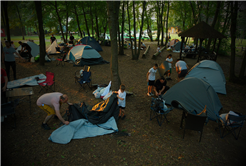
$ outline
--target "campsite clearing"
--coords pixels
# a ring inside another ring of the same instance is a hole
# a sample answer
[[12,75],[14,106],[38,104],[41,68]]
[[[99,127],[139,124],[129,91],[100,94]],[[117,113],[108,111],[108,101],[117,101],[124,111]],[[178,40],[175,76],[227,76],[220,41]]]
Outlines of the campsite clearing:
[[[147,91],[146,72],[156,63],[161,64],[170,52],[164,51],[162,57],[158,57],[154,60],[150,59],[157,49],[157,42],[146,42],[144,43],[151,46],[145,60],[141,58],[137,61],[131,60],[131,49],[124,49],[126,56],[119,56],[119,73],[121,80],[126,86],[126,90],[135,93],[131,96],[127,96],[126,103],[126,120],[119,120],[118,126],[119,130],[131,133],[131,136],[125,136],[117,137],[113,135],[107,135],[76,140],[72,140],[69,144],[65,145],[56,144],[47,140],[53,130],[59,127],[60,121],[55,119],[48,122],[52,130],[48,131],[42,129],[41,124],[46,114],[35,105],[36,101],[41,94],[38,94],[39,88],[38,86],[33,87],[34,93],[32,97],[32,114],[30,117],[27,103],[22,103],[16,108],[17,128],[12,130],[6,123],[12,122],[9,116],[1,126],[2,156],[2,165],[101,165],[111,166],[114,165],[210,165],[242,165],[245,163],[246,135],[246,126],[243,127],[238,140],[235,140],[233,136],[228,136],[223,139],[220,138],[219,132],[214,130],[217,126],[216,122],[210,121],[204,128],[201,144],[198,142],[200,133],[187,130],[184,140],[182,138],[183,130],[179,129],[182,112],[174,108],[167,116],[169,123],[164,122],[160,127],[155,120],[149,121],[150,105],[151,98],[146,95]],[[69,102],[75,103],[84,101],[86,104],[94,105],[103,100],[94,97],[89,89],[87,93],[83,90],[79,91],[79,85],[74,83],[74,73],[81,67],[73,67],[73,64],[67,63],[63,66],[56,66],[54,62],[48,62],[43,66],[39,66],[38,63],[17,63],[17,79],[40,74],[49,71],[55,73],[56,85],[57,91],[68,94]],[[231,110],[240,112],[246,115],[246,86],[231,83],[227,81],[226,84],[227,95],[217,94],[224,109],[219,113],[226,113]],[[91,66],[92,78],[92,84],[108,84],[111,77],[110,64],[99,65]],[[225,75],[226,80],[228,81],[230,57],[223,56],[219,56],[217,62],[221,67]],[[103,51],[99,53],[103,59],[110,62],[111,51],[111,47],[102,46]],[[166,84],[171,87],[177,83],[177,74],[173,68],[171,77],[173,79]],[[238,73],[241,65],[241,58],[236,56],[236,63],[235,72]],[[196,63],[196,59],[190,59],[186,58],[185,60],[190,68]],[[179,53],[172,53],[174,61],[179,57]],[[67,106],[65,103],[62,107],[62,114],[64,114]],[[140,57],[144,52],[142,49]]]

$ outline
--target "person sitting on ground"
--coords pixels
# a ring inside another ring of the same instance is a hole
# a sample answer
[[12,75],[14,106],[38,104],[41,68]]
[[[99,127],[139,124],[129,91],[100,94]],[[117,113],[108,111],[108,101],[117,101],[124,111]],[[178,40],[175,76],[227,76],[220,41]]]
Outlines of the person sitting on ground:
[[152,89],[153,86],[155,81],[155,75],[157,71],[158,65],[159,64],[155,64],[151,69],[150,68],[147,74],[148,89],[148,91],[147,95],[149,96],[153,96]]
[[9,41],[5,41],[6,47],[3,48],[2,57],[2,62],[6,63],[5,64],[6,71],[8,79],[9,82],[10,80],[10,65],[13,71],[14,80],[16,80],[16,63],[14,53],[18,55],[20,58],[24,60],[25,59],[21,57],[19,53],[17,53],[15,49],[10,46],[10,42]]
[[6,103],[7,101],[6,92],[8,81],[8,79],[6,71],[2,68],[1,69],[1,103]]
[[177,59],[177,61],[175,65],[176,69],[176,71],[178,74],[178,82],[184,78],[187,74],[188,72],[188,68],[189,68],[185,61],[181,60],[182,59]]
[[56,39],[52,33],[52,35],[50,39],[51,45]]
[[24,57],[28,56],[28,61],[29,63],[32,57],[31,52],[31,47],[26,43],[22,43],[21,41],[17,42],[22,46],[20,53],[20,55]]
[[173,64],[172,54],[169,54],[166,59],[167,62],[168,60],[169,69],[169,73],[168,71],[166,79],[169,80],[167,79],[172,80],[170,77],[172,72],[172,62]]
[[118,95],[117,94],[118,99],[119,113],[119,119],[120,117],[123,121],[124,120],[126,116],[125,117],[125,113],[126,97],[125,86],[123,83],[121,86],[120,84],[120,89],[117,91]]
[[166,91],[170,89],[169,86],[166,85],[167,83],[164,77],[162,76],[161,78],[155,81],[154,86],[153,88],[156,96],[160,96],[160,95],[165,93]]
[[141,47],[144,51],[146,49],[146,45],[145,44],[141,42]]
[[[43,128],[46,130],[50,130],[50,128],[47,123],[52,117],[54,115],[56,115],[60,121],[67,125],[69,124],[69,121],[65,121],[62,117],[60,111],[62,102],[63,103],[67,103],[68,105],[72,105],[72,103],[68,103],[68,96],[59,92],[52,92],[54,93],[49,93],[43,94],[43,95],[39,97],[36,103],[39,108],[40,108],[48,114],[42,124],[42,128]],[[54,109],[52,108],[50,107],[54,107]]]

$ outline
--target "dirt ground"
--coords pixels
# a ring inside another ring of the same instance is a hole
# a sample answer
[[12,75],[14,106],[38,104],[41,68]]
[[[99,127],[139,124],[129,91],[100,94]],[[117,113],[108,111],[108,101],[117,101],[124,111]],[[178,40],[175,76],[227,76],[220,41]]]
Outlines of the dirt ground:
[[[212,121],[205,125],[201,142],[199,143],[200,133],[187,130],[184,140],[182,137],[184,131],[179,128],[182,112],[174,108],[167,116],[169,123],[165,122],[160,127],[156,120],[149,121],[151,97],[146,96],[147,90],[146,73],[155,63],[159,64],[164,61],[168,52],[166,51],[162,52],[162,56],[155,60],[151,59],[158,45],[152,43],[144,43],[150,46],[150,50],[145,59],[141,58],[143,50],[138,61],[131,60],[131,54],[130,50],[125,50],[125,56],[119,56],[119,73],[121,80],[126,86],[126,90],[134,92],[134,96],[128,96],[126,100],[126,114],[127,116],[125,120],[119,120],[118,125],[119,130],[131,133],[131,136],[126,136],[116,137],[112,135],[107,135],[90,138],[76,140],[72,140],[69,144],[63,145],[50,142],[48,138],[52,132],[59,127],[60,121],[52,118],[48,123],[52,130],[48,131],[42,129],[41,124],[47,114],[36,106],[36,101],[43,93],[37,94],[40,89],[38,86],[33,87],[34,91],[32,98],[32,103],[31,116],[29,112],[29,105],[26,103],[21,103],[16,107],[17,129],[13,129],[7,125],[13,122],[9,116],[1,125],[1,159],[2,165],[6,166],[13,165],[33,166],[40,165],[56,166],[57,165],[89,165],[106,166],[117,165],[121,166],[126,165],[156,165],[238,165],[245,165],[246,160],[245,156],[246,148],[246,127],[242,128],[238,141],[231,135],[221,139],[218,131],[215,130],[217,123]],[[75,71],[82,68],[73,66],[72,64],[66,63],[64,67],[55,65],[55,62],[45,63],[45,66],[40,66],[36,63],[17,63],[17,79],[44,73],[47,71],[54,72],[56,81],[56,91],[64,93],[69,96],[69,102],[75,103],[84,101],[87,104],[94,105],[102,100],[100,99],[95,99],[92,94],[92,90],[88,89],[87,93],[83,90],[79,91],[79,85],[75,83],[74,79]],[[227,95],[218,94],[223,107],[222,114],[231,110],[240,112],[246,115],[246,86],[234,84],[227,81],[226,85]],[[91,66],[93,84],[108,84],[111,76],[110,68],[110,64],[104,64],[102,65]],[[228,81],[229,69],[229,63],[230,57],[218,57],[217,61],[222,68]],[[110,47],[103,46],[103,52],[99,52],[105,60],[110,61],[111,51]],[[166,84],[171,87],[177,83],[177,74],[174,69],[172,75],[172,80]],[[236,72],[238,74],[242,59],[237,57],[236,62]],[[191,67],[197,62],[193,59],[186,59],[188,66]],[[179,54],[172,53],[174,61],[178,58]],[[62,114],[64,114],[67,105],[62,105]]]

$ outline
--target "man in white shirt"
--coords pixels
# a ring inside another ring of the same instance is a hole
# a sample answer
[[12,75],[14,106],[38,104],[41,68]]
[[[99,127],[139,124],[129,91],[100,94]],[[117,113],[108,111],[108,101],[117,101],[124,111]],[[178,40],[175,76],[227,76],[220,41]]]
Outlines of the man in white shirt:
[[148,91],[147,95],[149,96],[153,96],[154,94],[152,92],[152,87],[154,86],[155,80],[155,75],[157,71],[158,65],[159,64],[155,64],[151,69],[150,68],[147,74],[148,89]]
[[177,59],[177,61],[175,65],[176,69],[176,71],[178,74],[178,82],[185,77],[188,72],[188,68],[189,68],[185,61],[181,60],[182,59]]

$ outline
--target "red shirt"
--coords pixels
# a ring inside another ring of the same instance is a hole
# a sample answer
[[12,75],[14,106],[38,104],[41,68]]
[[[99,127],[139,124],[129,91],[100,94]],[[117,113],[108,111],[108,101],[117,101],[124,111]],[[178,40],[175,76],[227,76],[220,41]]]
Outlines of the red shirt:
[[5,83],[5,81],[4,77],[7,76],[6,72],[2,67],[1,70],[1,84],[4,83]]

